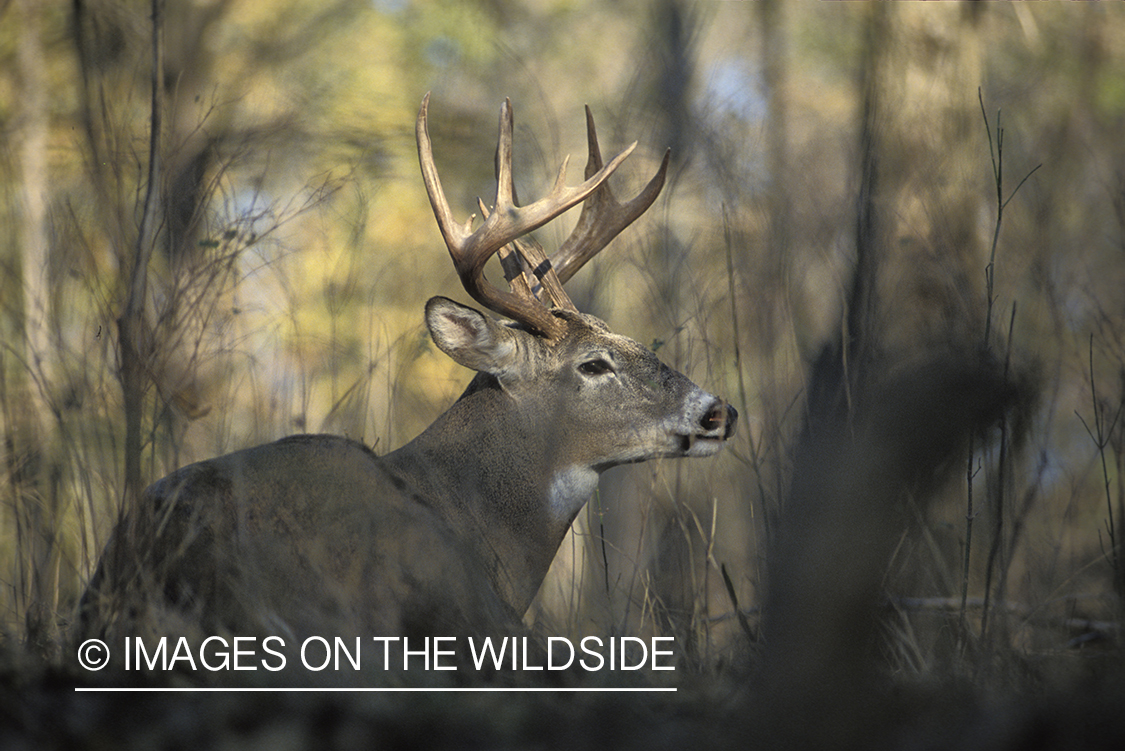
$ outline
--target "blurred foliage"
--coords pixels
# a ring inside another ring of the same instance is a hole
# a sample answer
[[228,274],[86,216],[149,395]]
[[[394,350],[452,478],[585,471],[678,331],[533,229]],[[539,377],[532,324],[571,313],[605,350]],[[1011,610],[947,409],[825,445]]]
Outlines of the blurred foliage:
[[[1042,397],[1014,469],[1009,597],[1102,615],[1112,584],[1106,500],[1097,449],[1075,415],[1092,415],[1091,380],[1108,409],[1120,402],[1125,368],[1125,11],[1120,4],[868,4],[393,0],[185,0],[167,5],[160,223],[149,288],[145,457],[151,480],[184,463],[299,431],[343,432],[388,452],[416,434],[456,397],[469,375],[435,352],[421,328],[422,304],[435,293],[464,298],[441,244],[418,174],[413,127],[421,96],[432,90],[430,132],[449,201],[462,218],[491,195],[497,107],[506,95],[516,106],[516,181],[525,200],[543,193],[567,153],[574,183],[585,151],[582,104],[592,106],[605,152],[641,144],[613,182],[621,195],[639,189],[669,145],[674,147],[670,182],[655,207],[572,284],[575,302],[635,339],[661,343],[660,355],[708,389],[729,396],[747,419],[735,446],[716,462],[657,463],[613,472],[577,528],[532,614],[557,631],[669,629],[716,650],[738,629],[717,565],[725,563],[742,606],[758,602],[760,547],[784,490],[808,364],[838,331],[856,256],[856,210],[864,85],[877,87],[879,255],[876,316],[886,362],[979,344],[991,315],[994,350],[1037,378]],[[0,2],[0,225],[0,390],[2,397],[4,624],[21,633],[33,601],[51,593],[49,611],[65,622],[121,502],[121,395],[116,331],[146,187],[151,35],[147,4],[136,1]],[[964,538],[964,487],[953,487],[895,559],[910,594],[953,595]],[[985,300],[985,275],[997,206],[978,88],[989,121],[1004,128],[1004,198],[1038,163],[1043,165],[1006,207],[996,255],[994,304]],[[1109,508],[1121,509],[1123,448],[1117,432],[1109,450]],[[983,590],[987,534],[973,570],[973,593]],[[566,230],[548,227],[538,237],[553,248]],[[48,586],[31,582],[44,566],[55,572]],[[985,495],[988,471],[974,481]]]

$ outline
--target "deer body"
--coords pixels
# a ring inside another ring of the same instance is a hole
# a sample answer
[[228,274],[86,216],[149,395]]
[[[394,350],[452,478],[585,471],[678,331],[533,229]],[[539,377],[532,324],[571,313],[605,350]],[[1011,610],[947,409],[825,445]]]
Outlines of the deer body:
[[[573,519],[595,489],[599,473],[612,466],[655,458],[714,455],[734,430],[735,410],[665,365],[639,343],[611,332],[600,319],[557,306],[511,327],[445,298],[435,297],[426,304],[426,322],[434,342],[447,356],[478,373],[461,397],[423,433],[398,450],[380,458],[360,443],[336,436],[297,436],[184,467],[149,487],[136,510],[121,521],[83,600],[83,617],[93,629],[131,628],[126,610],[170,612],[207,632],[384,635],[483,633],[512,624],[527,609]],[[439,205],[428,177],[427,185],[445,235]]]

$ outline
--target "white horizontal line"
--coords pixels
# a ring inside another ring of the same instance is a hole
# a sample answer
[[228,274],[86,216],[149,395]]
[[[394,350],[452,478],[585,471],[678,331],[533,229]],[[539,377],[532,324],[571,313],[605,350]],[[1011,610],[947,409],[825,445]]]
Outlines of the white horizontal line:
[[274,688],[258,687],[105,687],[101,688],[83,687],[76,687],[74,692],[105,693],[146,693],[150,692],[179,693],[267,692],[374,692],[395,693],[418,692],[440,693],[449,692],[472,693],[521,692],[544,693],[613,692],[676,692],[678,688],[636,688],[632,687],[622,688],[600,687],[562,688],[532,687],[481,687],[469,688],[447,687],[426,688],[416,687],[358,687],[354,688],[336,687],[278,687]]

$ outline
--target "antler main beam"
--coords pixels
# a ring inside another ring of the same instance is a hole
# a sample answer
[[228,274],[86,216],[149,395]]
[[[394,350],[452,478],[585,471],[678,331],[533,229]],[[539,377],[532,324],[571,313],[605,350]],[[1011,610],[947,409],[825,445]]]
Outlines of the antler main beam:
[[484,223],[473,232],[474,214],[462,225],[454,219],[437,174],[428,129],[428,93],[423,99],[416,126],[416,136],[423,179],[434,214],[464,288],[472,297],[491,310],[516,320],[554,340],[564,333],[564,326],[531,291],[521,295],[498,289],[483,277],[486,260],[510,243],[541,277],[556,274],[550,262],[529,258],[526,244],[514,242],[588,198],[576,228],[557,255],[558,276],[547,281],[558,306],[573,308],[560,285],[651,205],[662,187],[668,164],[667,153],[659,171],[638,197],[623,205],[615,200],[606,181],[637,145],[631,145],[603,166],[591,115],[587,106],[589,154],[584,182],[574,187],[564,184],[568,159],[564,159],[549,195],[523,208],[515,204],[512,170],[513,115],[510,99],[501,107],[497,156],[497,186],[495,202],[490,213],[481,205]]

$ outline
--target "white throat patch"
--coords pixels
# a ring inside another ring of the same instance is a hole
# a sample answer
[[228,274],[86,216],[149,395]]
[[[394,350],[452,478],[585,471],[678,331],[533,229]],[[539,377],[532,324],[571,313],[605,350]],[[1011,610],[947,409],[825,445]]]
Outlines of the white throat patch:
[[547,497],[549,513],[554,520],[569,524],[580,509],[592,496],[598,484],[598,473],[589,467],[579,466],[570,466],[559,471],[552,477],[548,487]]

